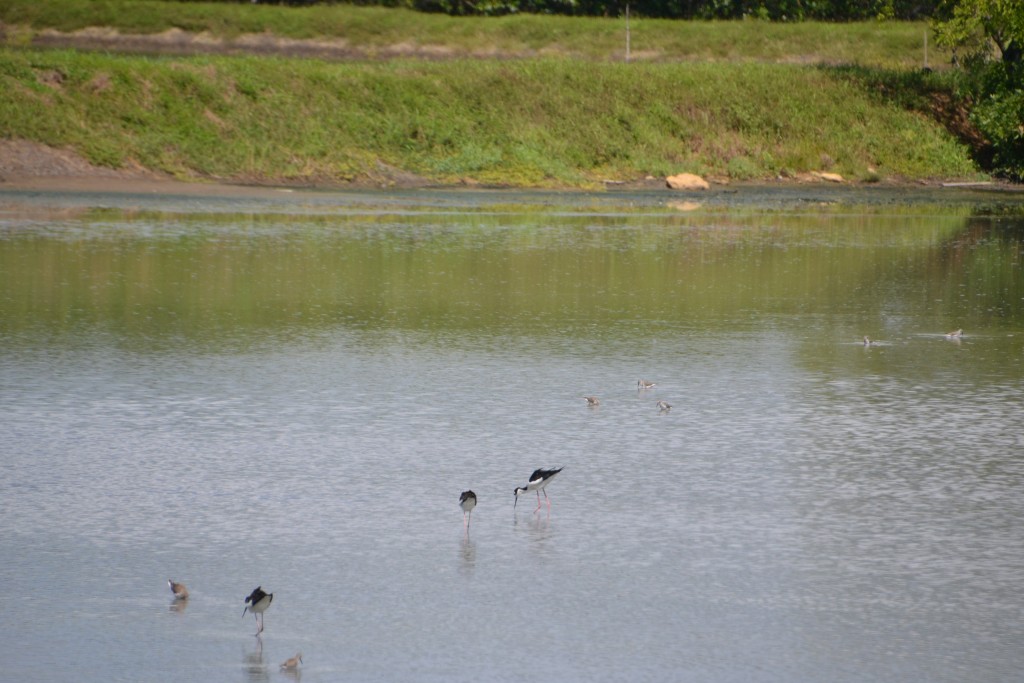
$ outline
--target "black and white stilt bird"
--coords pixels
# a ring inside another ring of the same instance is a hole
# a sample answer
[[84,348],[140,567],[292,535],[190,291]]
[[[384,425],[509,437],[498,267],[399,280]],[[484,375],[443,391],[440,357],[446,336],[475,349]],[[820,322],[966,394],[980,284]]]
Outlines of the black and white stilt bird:
[[256,636],[263,632],[263,614],[270,605],[273,599],[273,594],[264,592],[259,585],[245,600],[246,606],[243,612],[243,617],[246,611],[252,612],[257,623],[258,630]]
[[468,533],[468,531],[471,520],[471,514],[477,503],[477,496],[472,490],[468,490],[461,493],[459,501],[460,506],[464,514],[464,527]]
[[173,595],[176,600],[187,600],[189,596],[189,593],[186,587],[183,583],[177,583],[170,579],[167,582]]
[[530,477],[527,486],[523,487],[516,487],[514,493],[516,500],[514,506],[517,504],[519,495],[525,493],[532,491],[537,491],[538,506],[533,512],[537,512],[541,507],[540,492],[544,491],[545,500],[547,500],[550,511],[550,500],[544,489],[557,474],[561,472],[563,468],[556,469],[538,469],[533,472]]

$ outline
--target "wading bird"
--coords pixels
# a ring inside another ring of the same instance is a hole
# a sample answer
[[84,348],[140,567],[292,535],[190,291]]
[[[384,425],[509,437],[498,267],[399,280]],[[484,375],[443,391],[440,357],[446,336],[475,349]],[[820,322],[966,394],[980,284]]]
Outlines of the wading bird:
[[471,522],[471,514],[477,503],[477,496],[472,490],[468,490],[461,493],[459,501],[460,506],[464,514],[464,527],[468,533],[469,526]]
[[548,484],[563,468],[556,469],[538,469],[533,472],[530,477],[527,486],[523,487],[516,487],[514,494],[516,498],[514,506],[517,504],[519,495],[525,493],[532,491],[537,491],[538,507],[533,511],[536,512],[541,508],[540,493],[544,491],[544,496],[548,503],[549,511],[551,504],[547,494],[544,490]]
[[258,629],[255,635],[261,634],[263,630],[263,614],[270,605],[273,599],[273,594],[264,592],[259,585],[245,600],[246,606],[243,612],[243,617],[247,610],[252,612],[256,621]]
[[189,596],[189,593],[186,587],[183,583],[177,583],[170,579],[167,582],[173,595],[176,600],[187,600]]
[[287,660],[280,665],[280,670],[292,671],[297,670],[302,662],[302,653],[298,652],[295,656]]

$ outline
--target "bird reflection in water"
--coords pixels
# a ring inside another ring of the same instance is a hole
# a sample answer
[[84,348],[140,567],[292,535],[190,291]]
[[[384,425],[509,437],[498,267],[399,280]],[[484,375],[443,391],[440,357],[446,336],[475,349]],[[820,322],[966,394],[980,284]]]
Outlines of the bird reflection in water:
[[263,658],[263,645],[261,637],[256,637],[256,647],[253,651],[246,654],[243,663],[248,680],[254,683],[261,683],[271,680]]
[[463,536],[460,545],[460,550],[459,554],[460,562],[460,570],[464,572],[470,572],[475,568],[476,558],[476,543],[467,536]]
[[[526,519],[524,526],[534,540],[544,540],[550,536],[551,520],[550,511],[546,514],[540,515],[535,515]],[[513,522],[513,528],[517,528],[521,525],[519,517],[514,517]]]

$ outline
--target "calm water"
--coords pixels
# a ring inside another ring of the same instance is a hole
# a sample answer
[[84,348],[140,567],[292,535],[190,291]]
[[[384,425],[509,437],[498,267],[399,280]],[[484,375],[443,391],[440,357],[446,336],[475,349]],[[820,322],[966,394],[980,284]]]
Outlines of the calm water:
[[[854,195],[795,189],[768,194],[721,193],[691,212],[667,194],[269,193],[263,198],[0,193],[0,567],[2,679],[16,681],[521,681],[1010,681],[1024,672],[1024,200],[1019,195],[879,192]],[[549,488],[551,513],[527,496],[514,511],[512,491],[538,466],[566,467]],[[276,595],[259,639],[242,600],[258,584]],[[469,487],[480,497],[468,536],[456,501]],[[166,579],[186,582],[193,597],[174,606]],[[278,663],[302,651],[302,674],[279,673]],[[580,398],[591,393],[603,399],[593,410]],[[638,393],[639,377],[659,385]]]

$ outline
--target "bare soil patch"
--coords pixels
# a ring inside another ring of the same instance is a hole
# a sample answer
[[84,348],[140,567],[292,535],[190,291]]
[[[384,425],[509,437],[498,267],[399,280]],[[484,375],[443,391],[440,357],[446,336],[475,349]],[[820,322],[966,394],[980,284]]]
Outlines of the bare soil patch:
[[435,60],[462,57],[511,58],[529,57],[530,53],[503,53],[489,52],[483,56],[456,50],[446,45],[426,45],[406,43],[377,47],[353,47],[344,39],[294,39],[266,33],[246,34],[231,38],[218,37],[208,32],[194,33],[175,28],[156,34],[124,34],[115,29],[107,27],[91,27],[72,32],[44,29],[32,35],[31,43],[33,47],[90,50],[106,50],[124,53],[181,55],[211,54],[224,55],[265,55],[332,60],[415,58]]
[[141,167],[130,167],[122,169],[113,169],[101,167],[92,164],[73,151],[54,148],[43,144],[24,140],[0,140],[0,181],[5,182],[29,177],[102,178],[128,180],[160,180],[166,177]]
[[280,178],[177,178],[138,166],[117,169],[95,166],[72,150],[58,149],[33,141],[0,139],[0,187],[14,189],[108,190],[114,188],[130,192],[147,192],[166,191],[168,183],[203,194],[205,188],[218,188],[222,194],[226,188],[235,188],[239,191],[263,192],[268,188],[418,188],[432,186],[432,182],[423,177],[383,163],[378,163],[372,173],[350,182],[342,182],[328,178],[308,178],[300,181]]

